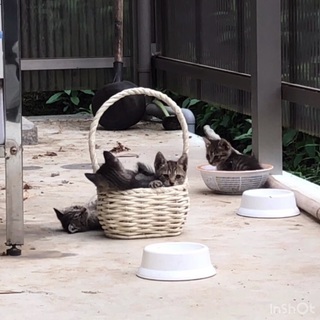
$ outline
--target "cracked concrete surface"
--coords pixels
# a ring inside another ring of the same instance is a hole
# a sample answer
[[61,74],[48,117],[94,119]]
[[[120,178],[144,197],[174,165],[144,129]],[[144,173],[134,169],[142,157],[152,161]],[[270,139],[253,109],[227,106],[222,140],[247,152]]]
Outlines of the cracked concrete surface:
[[[38,128],[39,145],[24,147],[24,180],[30,187],[25,193],[25,243],[20,257],[0,256],[0,320],[35,319],[166,319],[218,319],[222,320],[235,319],[320,319],[319,283],[320,258],[317,250],[320,237],[319,224],[305,214],[293,218],[272,220],[243,218],[235,214],[240,202],[240,196],[214,195],[205,186],[195,166],[205,163],[204,144],[200,137],[190,134],[189,177],[191,206],[183,234],[179,237],[135,240],[114,240],[106,238],[102,231],[89,232],[70,235],[62,231],[52,209],[83,203],[94,194],[95,188],[84,176],[84,172],[91,172],[87,138],[90,120],[69,118],[48,117],[32,119]],[[144,280],[136,277],[135,273],[140,264],[143,246],[161,241],[192,241],[206,244],[210,249],[212,261],[217,270],[217,276],[202,280],[181,282],[167,282]],[[140,160],[151,164],[158,149],[168,157],[174,158],[180,155],[183,141],[179,132],[164,132],[159,125],[141,123],[130,130],[119,132],[97,131],[98,156],[102,162],[102,150],[114,148],[117,140],[131,149],[130,153],[138,155]],[[0,250],[5,252],[5,190],[0,190]],[[122,162],[130,168],[138,159],[134,157],[123,157]],[[4,186],[4,162],[1,158],[0,189]]]

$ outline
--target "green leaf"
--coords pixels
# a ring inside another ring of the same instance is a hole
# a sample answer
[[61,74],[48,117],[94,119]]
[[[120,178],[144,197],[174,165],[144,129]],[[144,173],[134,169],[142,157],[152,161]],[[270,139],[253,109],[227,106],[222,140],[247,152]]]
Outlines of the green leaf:
[[297,168],[299,164],[300,164],[303,159],[303,154],[297,154],[295,158],[294,159],[294,164],[293,162],[294,168]]
[[79,90],[82,92],[89,95],[95,95],[95,93],[91,90]]
[[155,99],[154,101],[153,99],[153,103],[159,107],[167,118],[169,116],[169,112],[168,111],[164,105],[160,100]]
[[252,145],[248,145],[243,151],[244,154],[250,154],[252,151]]
[[80,99],[76,96],[71,96],[70,99],[73,104],[77,106],[79,105],[80,101]]
[[250,128],[248,132],[238,136],[233,139],[236,140],[240,140],[251,139],[252,137],[252,131],[251,133],[252,129],[251,131]]
[[199,100],[197,99],[191,99],[189,103],[188,107],[190,107],[202,101]]
[[307,144],[306,146],[305,144],[305,148],[307,155],[308,153],[308,156],[313,158],[314,156],[315,158],[316,152],[316,148],[320,145],[316,144]]
[[65,112],[69,109],[69,105],[67,105],[63,108],[63,112]]
[[61,100],[62,98],[61,96],[65,93],[63,92],[59,92],[54,94],[46,101],[46,104],[52,104],[56,102]]
[[228,127],[229,123],[230,123],[230,119],[229,115],[224,115],[222,121],[221,120],[221,125],[224,127]]
[[283,142],[283,146],[285,146],[285,147],[289,145],[293,142],[294,142],[294,141],[298,134],[298,131],[293,129],[288,129],[283,135],[283,139],[282,137]]
[[64,90],[65,93],[70,96],[71,92],[71,90]]
[[76,113],[81,113],[92,114],[90,107],[89,108],[81,107],[79,108],[79,112]]
[[213,112],[207,112],[207,114],[206,112],[201,120],[199,120],[199,122],[201,125],[201,127],[205,125],[205,123],[206,125],[208,121],[212,115]]
[[72,90],[71,93],[71,97],[77,97],[78,95],[78,91],[76,90]]
[[184,108],[188,107],[191,100],[192,99],[189,98],[185,99],[182,103],[182,108]]

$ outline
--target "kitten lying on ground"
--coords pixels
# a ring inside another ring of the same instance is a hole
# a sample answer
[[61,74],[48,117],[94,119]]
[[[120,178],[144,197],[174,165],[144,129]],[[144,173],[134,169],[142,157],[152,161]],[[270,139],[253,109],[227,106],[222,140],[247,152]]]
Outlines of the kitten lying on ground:
[[[185,153],[176,161],[166,160],[162,153],[158,152],[155,158],[154,165],[155,170],[139,162],[137,166],[136,170],[131,170],[125,169],[119,160],[111,153],[105,150],[104,155],[105,162],[96,173],[85,173],[85,176],[99,188],[110,190],[126,190],[136,188],[153,188],[174,186],[184,184],[187,174],[187,165],[188,159]],[[61,223],[64,230],[70,233],[82,232],[90,230],[102,229],[96,214],[96,199],[83,206],[72,206],[60,211],[54,208],[57,216]]]
[[85,205],[81,206],[72,206],[68,207],[61,211],[55,208],[54,209],[55,213],[63,228],[66,232],[71,233],[84,232],[90,230],[98,230],[102,228],[96,215],[96,196]]

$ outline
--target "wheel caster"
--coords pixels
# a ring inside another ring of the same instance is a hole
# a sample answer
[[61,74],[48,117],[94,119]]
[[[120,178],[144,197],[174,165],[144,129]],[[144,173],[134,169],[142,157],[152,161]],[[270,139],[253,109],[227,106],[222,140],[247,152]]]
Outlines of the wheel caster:
[[7,255],[10,256],[20,256],[21,254],[21,249],[17,248],[16,245],[12,245],[12,247],[6,250]]

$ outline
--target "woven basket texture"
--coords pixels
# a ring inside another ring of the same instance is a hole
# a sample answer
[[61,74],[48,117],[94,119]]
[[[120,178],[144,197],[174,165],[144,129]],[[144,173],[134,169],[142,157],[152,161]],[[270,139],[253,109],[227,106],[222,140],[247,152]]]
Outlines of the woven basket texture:
[[[181,185],[168,187],[154,188],[140,188],[122,191],[107,190],[97,188],[97,207],[98,217],[106,236],[110,238],[121,239],[131,239],[165,237],[181,235],[189,209],[189,197],[187,185],[187,181]],[[138,87],[121,91],[110,98],[102,105],[96,114],[90,127],[89,140],[89,151],[94,173],[99,169],[95,147],[95,135],[100,118],[105,111],[117,101],[129,95],[143,94],[157,98],[172,108],[176,115],[181,126],[182,131],[183,153],[188,153],[189,149],[188,136],[188,127],[182,112],[175,102],[166,95],[158,91],[150,89]]]

